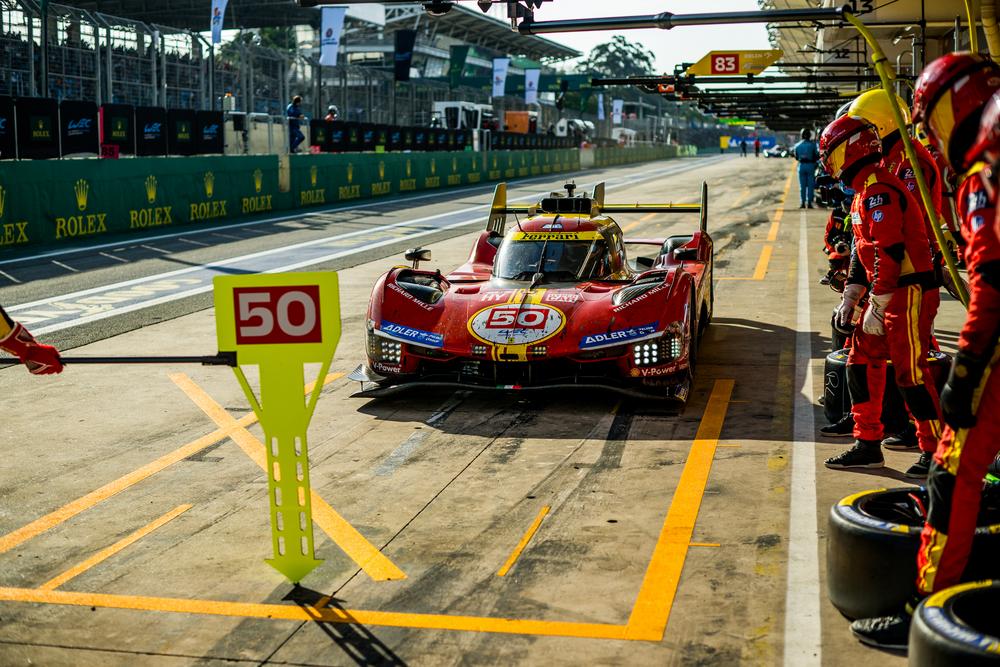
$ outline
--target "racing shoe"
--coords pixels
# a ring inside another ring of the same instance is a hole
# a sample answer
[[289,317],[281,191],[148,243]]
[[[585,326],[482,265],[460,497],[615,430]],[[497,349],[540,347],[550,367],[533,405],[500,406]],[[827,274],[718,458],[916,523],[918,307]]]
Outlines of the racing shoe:
[[884,458],[881,451],[881,442],[877,440],[866,440],[858,439],[850,449],[834,457],[829,458],[825,462],[826,467],[833,469],[862,468],[879,468],[884,466]]
[[917,462],[912,465],[904,474],[906,477],[923,479],[927,477],[929,472],[929,468],[933,459],[933,453],[929,452],[921,452],[920,456]]
[[838,422],[821,427],[820,432],[823,436],[830,437],[850,437],[853,435],[854,421],[852,414],[848,411]]
[[854,620],[850,627],[853,634],[864,644],[882,649],[902,651],[907,650],[909,631],[912,618],[909,614],[904,613],[897,615]]
[[904,431],[888,437],[882,440],[882,446],[889,450],[898,451],[906,451],[918,449],[918,441],[915,427],[911,423]]

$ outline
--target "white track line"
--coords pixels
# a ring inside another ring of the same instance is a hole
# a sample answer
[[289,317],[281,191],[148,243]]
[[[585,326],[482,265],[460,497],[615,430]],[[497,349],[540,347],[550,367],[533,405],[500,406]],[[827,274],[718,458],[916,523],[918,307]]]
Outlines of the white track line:
[[821,630],[816,480],[815,434],[811,313],[810,306],[809,249],[806,214],[804,210],[800,213],[795,361],[795,388],[793,434],[791,462],[790,516],[784,638],[784,666],[789,667],[806,667],[821,664]]

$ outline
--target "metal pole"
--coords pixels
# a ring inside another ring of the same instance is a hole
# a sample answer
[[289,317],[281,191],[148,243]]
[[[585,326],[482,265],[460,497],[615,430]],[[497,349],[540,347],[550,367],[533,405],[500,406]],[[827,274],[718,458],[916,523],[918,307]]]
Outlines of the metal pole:
[[166,62],[166,50],[165,35],[159,33],[158,53],[159,57],[161,72],[161,104],[165,109],[168,105],[168,82]]
[[960,51],[960,40],[961,20],[960,16],[956,15],[954,23],[954,32],[953,47],[953,51]]
[[[211,366],[237,366],[237,357],[235,352],[220,352],[215,355],[207,356],[154,356],[94,357],[60,356],[60,361],[64,364],[82,365],[107,364],[181,364],[190,363]],[[15,358],[2,358],[0,362],[0,367],[20,365],[21,361]]]
[[[150,58],[151,76],[152,98],[152,106],[157,106],[159,99],[159,78],[157,69],[157,60],[156,37],[155,32],[150,31]],[[145,37],[142,40],[143,48],[145,43]]]
[[35,68],[34,45],[34,32],[33,21],[30,15],[27,18],[29,53],[29,96],[39,96],[37,85]]
[[49,31],[49,4],[48,0],[41,0],[40,6],[41,10],[41,25],[42,29],[41,42],[41,97],[48,97],[49,93],[48,70],[48,53]]
[[658,14],[627,17],[610,17],[548,21],[531,21],[526,19],[518,27],[518,31],[522,34],[557,33],[585,31],[621,30],[647,28],[670,29],[679,26],[714,25],[724,24],[805,22],[842,19],[848,6],[838,8],[773,10],[687,14],[682,15],[665,12]]
[[113,94],[113,66],[111,30],[109,25],[105,31],[105,50],[106,60],[107,82],[107,98],[109,103],[113,103],[114,99]]
[[208,109],[212,111],[216,111],[215,78],[215,56],[214,43],[210,43],[209,46],[208,71],[208,92],[209,102]]

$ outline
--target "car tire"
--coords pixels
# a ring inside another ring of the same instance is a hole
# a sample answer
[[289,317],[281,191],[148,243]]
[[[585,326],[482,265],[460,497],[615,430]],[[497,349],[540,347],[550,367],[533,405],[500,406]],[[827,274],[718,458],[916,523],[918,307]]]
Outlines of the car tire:
[[[920,487],[870,490],[848,496],[832,507],[829,515],[827,545],[827,587],[829,600],[847,618],[865,618],[897,613],[915,592],[920,534],[924,523],[922,510],[929,502],[926,490]],[[973,554],[966,572],[968,578],[1000,577],[1000,493],[992,491],[985,493],[973,546]]]
[[957,666],[966,667],[1000,666],[1000,614],[996,613],[1000,605],[1000,581],[984,581],[955,586],[930,596],[916,610],[909,634],[909,665],[932,667]]

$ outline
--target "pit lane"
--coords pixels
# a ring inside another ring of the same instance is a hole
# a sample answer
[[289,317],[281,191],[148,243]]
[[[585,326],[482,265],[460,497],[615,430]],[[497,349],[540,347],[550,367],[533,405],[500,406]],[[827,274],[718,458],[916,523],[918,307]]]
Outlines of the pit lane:
[[[357,387],[342,376],[361,360],[363,316],[371,284],[392,263],[405,238],[321,265],[340,270],[344,333],[310,432],[312,483],[325,508],[315,512],[317,555],[325,562],[294,590],[261,561],[269,555],[265,478],[254,458],[260,433],[231,374],[223,369],[72,368],[55,380],[33,378],[17,369],[0,371],[1,391],[32,407],[6,418],[7,463],[0,517],[0,662],[51,664],[352,664],[564,662],[662,664],[777,664],[789,646],[819,652],[827,664],[848,664],[868,657],[822,594],[822,541],[801,532],[810,515],[822,534],[828,505],[852,491],[893,483],[891,468],[870,475],[825,471],[820,462],[843,446],[801,437],[809,399],[821,394],[821,366],[796,365],[796,343],[822,358],[834,294],[816,284],[825,263],[819,251],[825,212],[796,210],[789,162],[733,158],[677,161],[608,171],[610,201],[695,201],[700,180],[708,180],[718,276],[715,318],[701,346],[696,387],[684,412],[675,415],[613,397],[425,392],[385,401],[350,398]],[[277,222],[293,230],[232,240],[191,235],[208,246],[172,247],[170,238],[143,242],[164,252],[122,247],[129,263],[95,264],[108,249],[83,250],[58,260],[79,270],[73,274],[39,257],[3,269],[23,282],[0,288],[0,301],[14,305],[156,275],[181,264],[201,267],[267,249],[355,230],[356,217],[389,225],[487,202],[483,191],[453,197]],[[214,321],[196,295],[58,330],[52,338],[82,354],[214,352]],[[476,224],[427,234],[437,267],[463,262]],[[629,236],[681,234],[698,223],[679,216],[621,218]],[[818,613],[815,618],[785,618],[790,574]],[[938,321],[947,343],[961,321],[961,307],[948,301]],[[789,562],[789,542],[813,546],[813,560]],[[555,190],[556,182],[525,185],[518,193]],[[888,464],[898,471],[912,456],[888,453]],[[813,473],[813,496],[802,486]],[[589,171],[578,182],[601,179]]]

